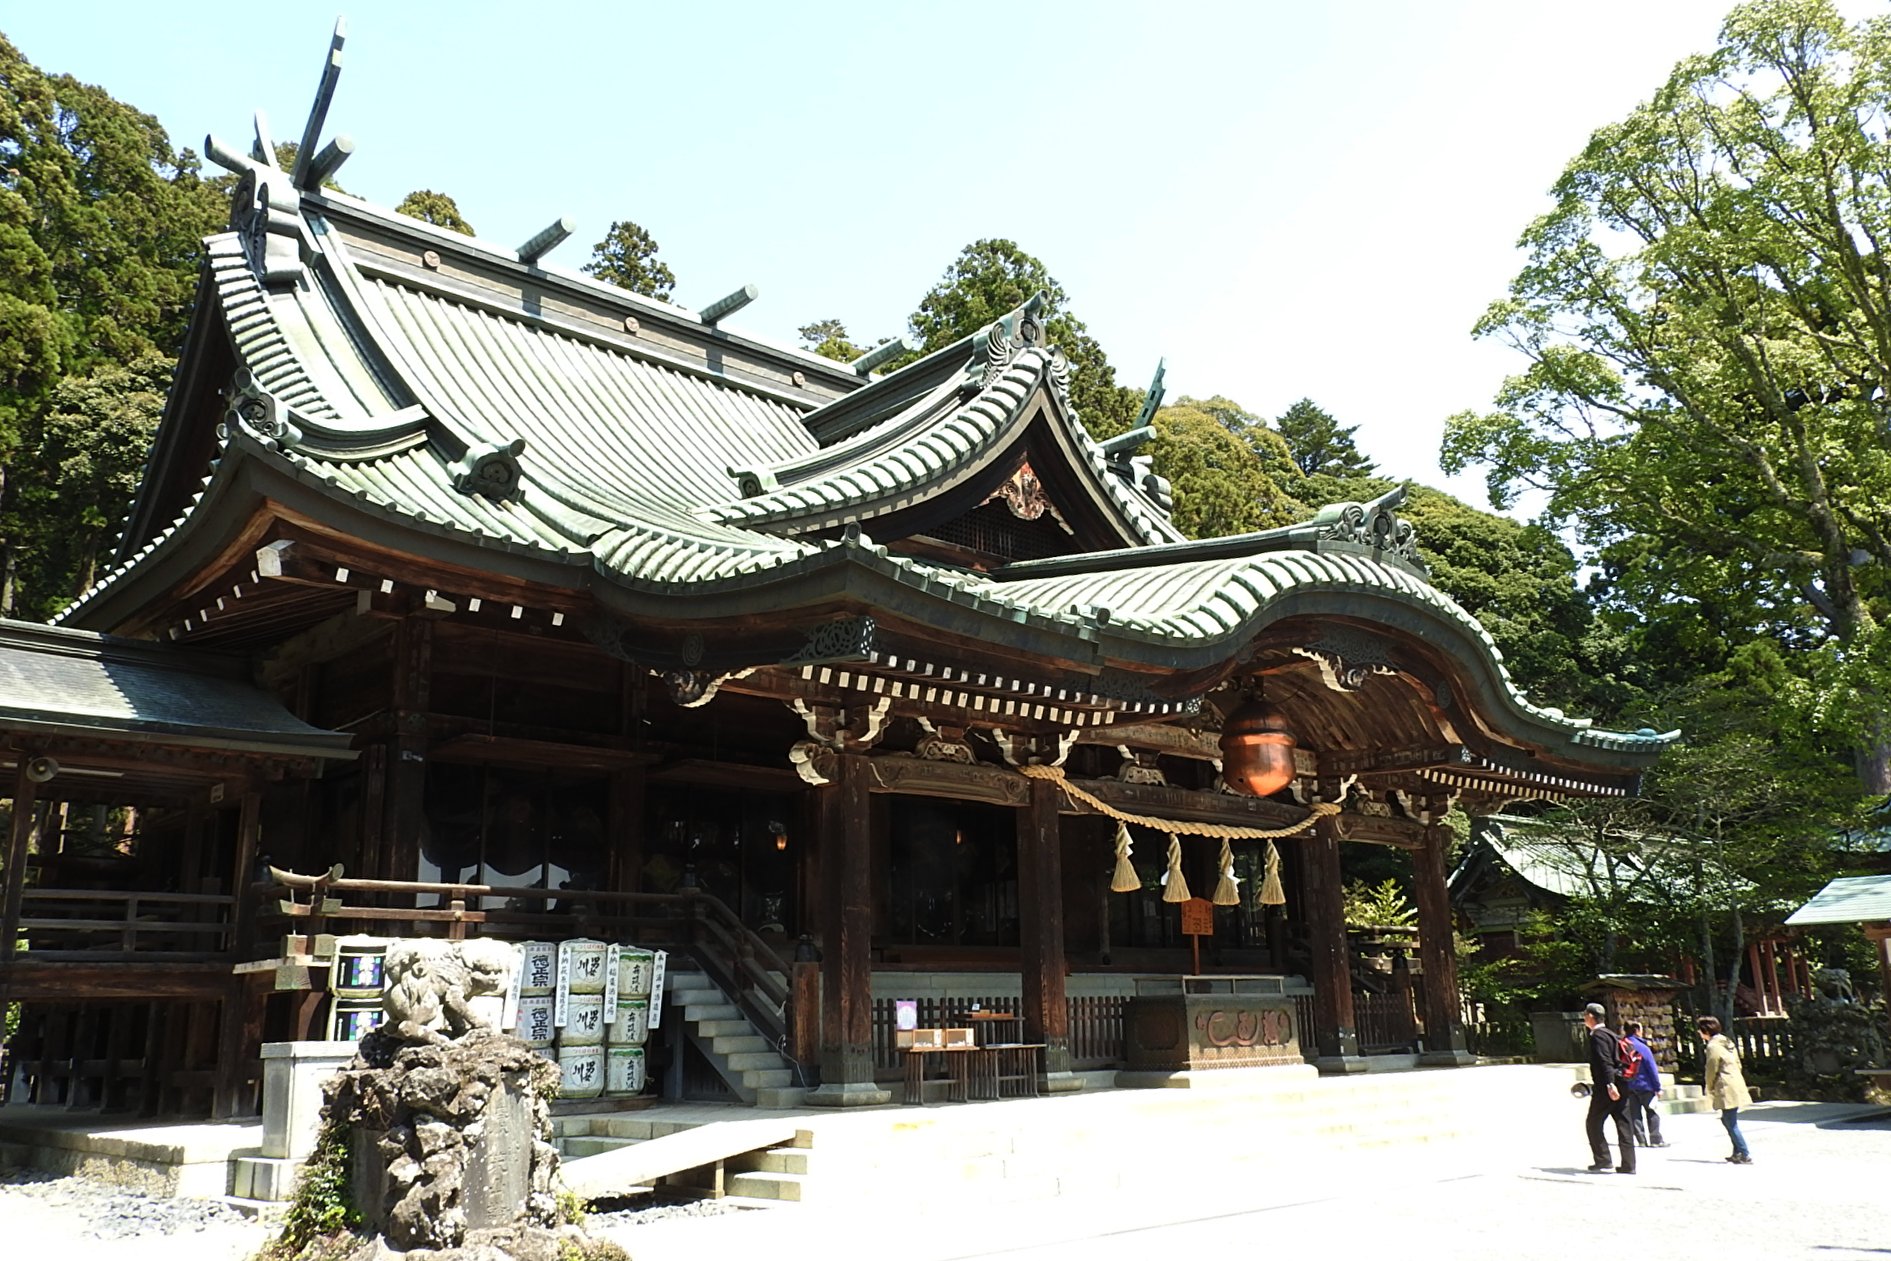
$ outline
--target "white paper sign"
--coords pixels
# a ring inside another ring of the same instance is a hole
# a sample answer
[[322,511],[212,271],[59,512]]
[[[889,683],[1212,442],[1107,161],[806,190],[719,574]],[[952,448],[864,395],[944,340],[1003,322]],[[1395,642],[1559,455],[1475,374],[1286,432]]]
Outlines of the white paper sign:
[[620,953],[625,947],[617,943],[612,943],[607,947],[604,1001],[606,1023],[615,1024],[617,1019],[617,1004],[618,998]]
[[557,976],[555,986],[554,1025],[561,1029],[566,1025],[569,1005],[571,970],[571,941],[561,941],[558,946],[557,961]]
[[653,1030],[661,1026],[663,1003],[663,992],[666,970],[667,952],[657,950],[654,955],[651,992],[649,1010],[649,1025]]

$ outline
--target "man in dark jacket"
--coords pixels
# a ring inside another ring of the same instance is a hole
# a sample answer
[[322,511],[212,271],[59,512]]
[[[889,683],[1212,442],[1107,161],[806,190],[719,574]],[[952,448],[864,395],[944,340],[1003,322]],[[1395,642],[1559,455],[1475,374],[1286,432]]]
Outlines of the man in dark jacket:
[[1652,1050],[1642,1036],[1642,1025],[1637,1021],[1623,1020],[1623,1037],[1639,1056],[1636,1072],[1623,1085],[1629,1101],[1627,1110],[1634,1139],[1638,1147],[1667,1147],[1662,1135],[1657,1100],[1662,1089],[1659,1073]]
[[[1618,1173],[1634,1174],[1636,1158],[1634,1140],[1626,1110],[1629,1099],[1627,1085],[1621,1076],[1617,1035],[1603,1024],[1607,1012],[1600,1003],[1589,1003],[1582,1018],[1588,1031],[1588,1059],[1591,1083],[1586,1129],[1594,1159],[1589,1168],[1591,1172],[1605,1172],[1614,1167]],[[1621,1157],[1619,1166],[1613,1165],[1604,1133],[1604,1119],[1613,1117]]]

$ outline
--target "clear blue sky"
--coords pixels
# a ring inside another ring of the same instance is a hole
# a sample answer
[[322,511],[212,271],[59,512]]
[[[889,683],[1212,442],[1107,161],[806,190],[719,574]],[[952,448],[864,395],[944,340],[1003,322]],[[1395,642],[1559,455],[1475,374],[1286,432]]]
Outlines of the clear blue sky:
[[[1046,261],[1127,382],[1142,385],[1165,354],[1171,395],[1223,393],[1268,416],[1309,395],[1350,425],[1387,473],[1443,484],[1435,462],[1443,417],[1485,403],[1514,360],[1467,331],[1517,269],[1516,236],[1547,205],[1545,191],[1592,130],[1647,98],[1680,56],[1710,48],[1728,0],[1587,0],[1580,4],[1479,0],[1206,3],[800,4],[726,0],[720,3],[389,4],[349,11],[345,68],[329,131],[350,133],[360,147],[339,178],[351,192],[391,205],[415,187],[450,192],[482,235],[512,246],[560,214],[575,215],[580,232],[550,260],[576,268],[613,218],[645,224],[678,277],[677,300],[696,306],[750,281],[763,296],[732,323],[787,341],[801,323],[833,315],[864,339],[893,333],[962,246],[982,236],[1008,236]],[[336,11],[326,5],[139,2],[12,5],[0,28],[35,64],[95,82],[160,118],[176,143],[200,149],[207,130],[247,148],[253,108],[266,110],[278,140],[299,136]],[[1449,485],[1482,504],[1475,475]]]

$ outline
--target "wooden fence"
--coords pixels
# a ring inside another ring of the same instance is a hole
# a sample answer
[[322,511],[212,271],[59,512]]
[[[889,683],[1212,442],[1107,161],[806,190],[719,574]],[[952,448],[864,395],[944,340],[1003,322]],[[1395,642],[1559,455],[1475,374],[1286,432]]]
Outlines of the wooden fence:
[[1354,992],[1354,1014],[1361,1052],[1367,1054],[1381,1054],[1415,1049],[1419,1032],[1410,997],[1401,993],[1381,994],[1366,992]]

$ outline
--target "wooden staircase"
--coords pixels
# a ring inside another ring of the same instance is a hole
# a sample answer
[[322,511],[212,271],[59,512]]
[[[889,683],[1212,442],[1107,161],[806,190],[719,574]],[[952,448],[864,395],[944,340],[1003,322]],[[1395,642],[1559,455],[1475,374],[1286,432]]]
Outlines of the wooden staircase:
[[681,1018],[685,1034],[742,1102],[765,1108],[788,1108],[800,1106],[810,1089],[794,1063],[787,1059],[706,973],[694,970],[670,971],[666,986],[666,1020]]

